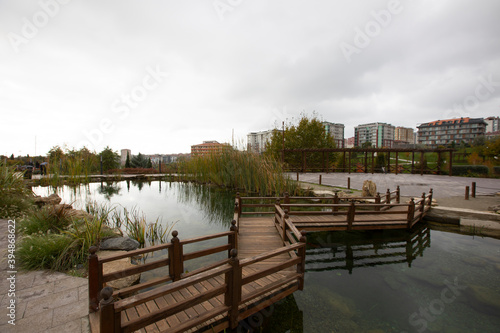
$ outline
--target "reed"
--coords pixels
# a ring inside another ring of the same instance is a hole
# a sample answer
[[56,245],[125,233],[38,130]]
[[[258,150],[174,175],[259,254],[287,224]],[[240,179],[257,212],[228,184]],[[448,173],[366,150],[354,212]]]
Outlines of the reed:
[[15,170],[15,168],[7,165],[6,161],[0,160],[0,218],[8,218],[13,219],[27,214],[31,211],[33,203],[33,194],[31,190],[24,185],[23,173]]
[[281,163],[269,156],[264,156],[250,152],[228,149],[222,152],[199,156],[193,156],[192,158],[179,162],[179,173],[189,180],[194,180],[203,183],[210,183],[260,195],[270,195],[288,192],[291,194],[298,194],[299,188],[297,184],[289,177],[284,172]]

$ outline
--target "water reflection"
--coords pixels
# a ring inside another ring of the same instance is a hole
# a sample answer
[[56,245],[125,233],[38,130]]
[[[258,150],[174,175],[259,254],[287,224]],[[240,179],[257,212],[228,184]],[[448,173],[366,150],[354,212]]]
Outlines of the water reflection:
[[100,183],[100,187],[98,190],[100,194],[104,195],[104,198],[109,201],[114,195],[119,195],[121,189],[117,184],[117,183],[112,182],[108,182],[104,183],[106,184],[105,186],[103,182]]
[[405,230],[390,230],[368,233],[350,233],[346,232],[314,233],[308,235],[308,248],[306,252],[306,271],[315,272],[337,270],[347,270],[351,275],[354,268],[404,263],[411,267],[412,263],[418,256],[422,256],[424,251],[431,244],[430,228],[421,223],[409,232]]

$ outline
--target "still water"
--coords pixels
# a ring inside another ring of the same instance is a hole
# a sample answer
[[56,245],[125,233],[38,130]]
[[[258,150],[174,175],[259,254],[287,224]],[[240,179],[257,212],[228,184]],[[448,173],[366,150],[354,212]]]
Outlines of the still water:
[[[422,224],[411,231],[383,231],[366,233],[328,232],[308,234],[307,243],[305,288],[250,319],[240,327],[242,332],[262,324],[256,331],[269,332],[399,332],[500,332],[500,240],[435,230],[432,226]],[[214,233],[228,230],[232,214],[234,193],[191,184],[162,182],[136,183],[124,181],[110,184],[91,184],[73,188],[64,186],[57,188],[37,187],[33,189],[36,194],[45,195],[56,192],[63,198],[63,202],[82,208],[87,200],[142,210],[151,222],[159,216],[166,225],[176,222],[175,227],[182,239]]]

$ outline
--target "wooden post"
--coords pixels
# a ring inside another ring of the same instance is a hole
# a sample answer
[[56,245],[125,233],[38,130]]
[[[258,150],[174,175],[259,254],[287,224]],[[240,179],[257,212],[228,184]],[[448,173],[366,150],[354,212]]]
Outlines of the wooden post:
[[322,185],[322,176],[320,173],[319,178],[319,185]]
[[397,185],[396,192],[396,203],[398,203],[399,205],[400,201],[400,187],[401,186]]
[[302,172],[305,173],[306,171],[306,153],[304,150],[302,153],[303,163],[302,168]]
[[391,173],[390,166],[390,153],[391,155],[390,151],[387,151],[387,172],[385,173]]
[[421,214],[422,212],[420,219],[422,219],[423,215],[423,214],[425,211],[425,198],[426,196],[424,191],[422,194],[422,200],[420,208]]
[[121,313],[115,313],[114,305],[113,292],[113,288],[109,287],[106,287],[101,290],[100,294],[101,298],[100,307],[100,332],[107,332],[111,333],[120,332],[121,326]]
[[231,256],[231,249],[237,249],[238,247],[238,228],[236,225],[236,221],[232,219],[231,224],[230,231],[234,232],[230,235],[229,236],[229,243],[231,244],[231,248],[228,252],[228,258],[232,257]]
[[[325,153],[323,150],[322,155],[322,166],[323,172],[326,172],[325,167],[326,163],[325,165]],[[321,185],[321,182],[320,183]]]
[[449,161],[449,176],[452,176],[452,172],[453,156],[453,152],[454,151],[450,150]]
[[287,223],[286,225],[286,220],[289,219],[288,211],[286,208],[285,213],[285,214],[283,218],[282,231],[282,236],[283,244],[286,245],[286,229]]
[[375,209],[376,211],[380,211],[381,206],[380,208],[381,199],[380,194],[378,191],[375,198],[375,204],[379,205],[380,206],[376,206]]
[[[333,204],[338,204],[339,202],[339,198],[337,192],[335,192],[333,199]],[[332,207],[332,212],[336,212],[338,211],[338,207]]]
[[373,175],[374,171],[375,165],[374,151],[372,151],[371,158],[371,172]]
[[398,169],[398,153],[396,150],[396,154],[395,169],[395,174],[397,175],[399,170]]
[[415,207],[415,203],[413,198],[411,198],[411,199],[408,210],[407,221],[407,226],[409,230],[411,228],[414,217]]
[[432,187],[429,191],[429,207],[433,206],[432,205],[433,191]]
[[351,187],[350,181],[350,177],[348,177],[347,180],[347,189],[350,189]]
[[279,213],[277,205],[278,206],[280,206],[280,200],[281,199],[277,198],[275,204],[275,220],[274,218],[275,227],[278,223],[278,217]]
[[306,241],[307,243],[306,235],[306,231],[302,230],[301,232],[301,236],[299,240],[299,242],[303,244],[303,247],[299,248],[298,251],[298,255],[301,259],[301,260],[297,265],[297,273],[300,274],[299,281],[299,290],[303,290],[304,284],[305,267],[306,251]]
[[[285,193],[284,204],[290,204],[290,200],[289,193],[287,192]],[[287,211],[291,211],[291,207],[286,208],[289,210]]]
[[437,175],[440,175],[441,173],[441,151],[438,151],[437,154],[438,155],[437,162]]
[[471,193],[472,198],[475,198],[476,196],[476,182],[472,182],[472,186]]
[[89,285],[88,289],[89,293],[89,312],[94,312],[98,311],[99,305],[99,300],[98,296],[100,291],[102,288],[102,272],[99,272],[99,268],[98,257],[96,253],[98,249],[96,246],[91,246],[89,250],[90,254],[88,258],[88,280]]
[[412,159],[411,170],[411,174],[415,173],[414,172],[414,159],[415,151],[412,151]]
[[238,217],[241,217],[242,209],[242,200],[240,196],[240,194],[238,191],[236,194],[236,197],[238,205]]
[[421,151],[420,162],[420,174],[423,175],[424,167],[423,163],[424,159],[424,153],[425,152]]
[[161,166],[161,160],[159,160],[159,173],[161,174],[162,173]]
[[329,161],[329,157],[330,153],[328,152],[327,151],[326,158],[326,173],[329,173],[330,167]]
[[368,160],[367,162],[368,156],[367,151],[365,151],[365,157],[364,170],[365,168],[364,172],[367,173],[368,173]]
[[182,246],[178,237],[178,231],[174,230],[172,233],[173,238],[171,240],[172,246],[168,248],[169,257],[170,261],[169,271],[171,279],[174,281],[180,280],[181,275],[184,271],[183,262],[183,251]]
[[390,204],[391,202],[391,198],[390,189],[387,189],[386,194],[386,204]]
[[355,206],[354,202],[351,202],[348,212],[347,217],[348,226],[347,229],[348,231],[352,230],[352,227],[355,216]]
[[343,168],[343,172],[346,172],[346,152],[344,149],[343,154],[343,165],[342,163]]
[[239,320],[238,319],[239,310],[238,307],[241,300],[241,296],[242,284],[241,286],[242,270],[237,255],[238,251],[235,249],[231,249],[231,258],[229,262],[232,268],[230,271],[225,274],[225,282],[227,286],[224,298],[225,305],[230,307],[228,312],[229,322],[230,329],[235,329],[238,325]]
[[296,180],[298,183],[299,179],[299,172],[297,172],[296,176]]
[[348,156],[348,172],[350,175],[351,171],[351,152],[349,149]]
[[465,189],[465,200],[469,200],[469,186],[466,186]]

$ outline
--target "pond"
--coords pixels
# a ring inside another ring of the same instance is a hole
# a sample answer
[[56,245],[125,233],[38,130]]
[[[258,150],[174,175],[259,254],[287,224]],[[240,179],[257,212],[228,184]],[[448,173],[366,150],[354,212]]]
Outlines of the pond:
[[[243,323],[241,328],[250,329],[262,325],[257,331],[268,332],[431,332],[500,332],[500,240],[439,230],[424,223],[409,231],[345,232],[308,233],[307,244],[305,286],[303,291],[299,291]],[[33,188],[35,193],[46,195],[56,191],[66,203],[74,202],[74,206],[83,207],[86,199],[131,208],[136,207],[145,212],[149,221],[161,217],[164,224],[178,221],[174,226],[181,239],[227,231],[233,214],[234,193],[213,188],[190,184],[165,182],[137,183],[123,181],[110,184],[95,183],[73,188],[63,186],[56,189],[44,187]],[[146,274],[141,280],[152,278]]]

